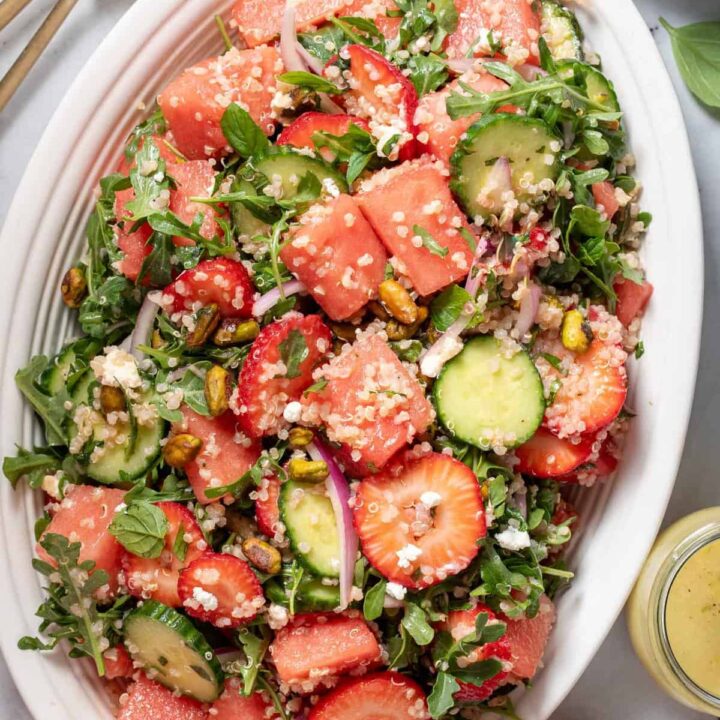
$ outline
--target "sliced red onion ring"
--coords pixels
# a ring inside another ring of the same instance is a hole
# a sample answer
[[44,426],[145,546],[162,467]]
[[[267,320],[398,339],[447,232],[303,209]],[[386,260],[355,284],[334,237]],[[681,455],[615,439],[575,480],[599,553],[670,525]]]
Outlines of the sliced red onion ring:
[[529,283],[527,292],[524,295],[520,303],[519,313],[515,325],[515,329],[518,334],[520,340],[530,329],[534,323],[536,318],[542,293],[541,287],[533,283]]
[[474,270],[480,258],[484,255],[488,248],[488,241],[485,235],[481,237],[476,237],[476,248],[466,280],[465,285],[465,289],[474,300],[476,298],[482,278],[480,273],[474,274]]
[[476,61],[476,58],[458,58],[446,61],[446,65],[454,74],[461,75],[472,69]]
[[293,3],[289,1],[286,2],[281,24],[281,30],[279,47],[285,71],[308,71],[308,65],[304,61],[298,50],[298,43],[296,31],[295,18],[295,7]]
[[326,487],[335,515],[338,529],[340,546],[340,610],[345,609],[351,601],[355,563],[359,544],[359,540],[354,528],[352,512],[349,506],[350,492],[348,482],[336,462],[332,454],[325,444],[317,438],[306,447],[313,460],[325,462],[329,469],[329,475],[326,481]]
[[535,80],[539,77],[543,77],[548,74],[545,70],[535,65],[526,63],[515,67],[514,69],[519,73],[524,80],[531,82]]
[[420,370],[426,377],[437,377],[445,364],[462,350],[463,344],[459,337],[470,321],[474,313],[474,306],[471,302],[467,304],[471,307],[466,307],[457,319],[428,349],[420,359]]
[[[280,287],[275,287],[263,295],[253,304],[252,313],[254,317],[259,317],[275,306],[282,296]],[[295,279],[285,282],[281,287],[285,297],[307,290],[301,281]]]
[[316,74],[321,76],[324,67],[321,61],[309,52],[306,49],[297,39],[296,41],[296,49],[298,54],[304,63],[307,69]]
[[129,352],[138,360],[143,359],[143,353],[138,348],[139,345],[147,343],[153,328],[155,319],[160,309],[158,304],[149,299],[147,294],[138,313],[135,327],[130,337],[130,343]]

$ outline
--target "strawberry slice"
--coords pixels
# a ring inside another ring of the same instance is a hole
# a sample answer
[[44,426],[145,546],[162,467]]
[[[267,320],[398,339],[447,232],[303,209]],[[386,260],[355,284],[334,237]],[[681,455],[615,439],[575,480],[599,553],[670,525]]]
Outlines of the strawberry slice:
[[274,538],[281,530],[281,522],[278,501],[281,483],[277,476],[272,476],[258,488],[255,503],[255,514],[259,530],[264,534],[270,538]]
[[316,613],[297,615],[290,624],[277,632],[269,650],[280,680],[299,692],[313,691],[313,679],[328,680],[350,671],[358,673],[380,660],[381,650],[376,638],[361,615],[356,610],[344,614]]
[[539,610],[533,618],[517,619],[507,619],[507,629],[505,637],[510,645],[512,666],[512,677],[519,679],[528,679],[533,677],[538,670],[555,618],[555,609],[553,603],[547,596],[543,595],[540,599]]
[[425,695],[419,685],[409,678],[397,672],[382,672],[347,681],[322,698],[310,711],[309,720],[400,720],[423,720],[429,717]]
[[619,463],[619,452],[615,444],[611,438],[607,438],[602,444],[598,451],[597,444],[593,439],[594,445],[594,452],[590,459],[584,464],[573,472],[565,476],[557,478],[560,482],[575,483],[586,486],[591,486],[597,479],[608,477],[614,473]]
[[[394,65],[378,52],[364,45],[349,45],[343,51],[347,51],[350,64],[347,76],[349,89],[343,96],[348,113],[368,120],[371,134],[377,138],[379,150],[395,135],[400,135],[400,140],[388,158],[406,160],[415,157],[417,149],[415,137],[417,130],[414,123],[414,117],[418,102],[417,92],[408,78]],[[324,71],[332,80],[331,66]]]
[[206,494],[207,489],[233,484],[259,459],[261,448],[259,443],[250,439],[237,430],[237,419],[231,411],[215,418],[198,414],[184,404],[181,408],[183,420],[173,425],[173,432],[186,432],[201,439],[203,443],[200,453],[183,468],[196,497],[201,504],[216,502],[219,498],[208,498]]
[[120,644],[103,652],[103,660],[105,667],[105,679],[110,680],[120,678],[127,678],[131,677],[134,671],[133,662],[129,654],[124,645]]
[[516,470],[522,473],[541,478],[560,478],[573,471],[589,460],[592,453],[594,437],[581,437],[579,442],[575,443],[568,439],[562,439],[541,426],[531,439],[516,449],[515,453],[519,460]]
[[[175,502],[160,502],[155,505],[162,510],[168,520],[169,528],[164,541],[164,550],[158,558],[151,559],[139,557],[126,551],[122,561],[125,577],[125,582],[131,595],[144,599],[153,599],[172,607],[179,607],[181,602],[178,592],[178,579],[180,571],[203,553],[207,546],[202,532],[193,515],[185,506]],[[177,541],[183,550],[178,557],[176,543],[178,533],[183,538],[183,542]]]
[[228,258],[212,258],[201,262],[196,266],[181,273],[163,292],[163,304],[169,314],[193,311],[204,305],[217,303],[221,317],[250,317],[252,313],[253,296],[255,291],[249,273],[241,262]]
[[554,371],[561,384],[554,401],[546,410],[544,425],[561,438],[597,431],[612,422],[622,409],[627,393],[627,376],[624,364],[627,356],[622,347],[595,339],[586,352],[575,356],[575,362],[566,376]]
[[149,679],[144,673],[140,673],[136,681],[129,686],[127,693],[118,711],[117,720],[180,720],[207,720],[207,713],[202,703],[188,697],[178,696],[158,682]]
[[577,532],[577,529],[580,518],[578,511],[573,504],[563,498],[562,497],[555,507],[551,522],[557,526],[569,520],[571,521],[571,527],[573,532]]
[[[481,646],[464,657],[468,664],[490,659],[495,659],[501,662],[503,667],[499,673],[478,686],[467,682],[459,681],[460,690],[455,693],[454,698],[459,701],[469,701],[480,702],[486,700],[500,687],[506,683],[510,670],[511,648],[507,636],[503,636],[497,640]],[[474,633],[476,617],[481,613],[487,613],[489,625],[498,622],[498,616],[488,607],[480,603],[476,607],[468,610],[455,610],[448,613],[447,620],[441,625],[441,629],[449,632],[456,642]]]
[[244,432],[254,438],[274,434],[287,425],[283,417],[283,411],[289,402],[299,400],[302,394],[313,382],[312,372],[331,347],[331,333],[318,315],[303,316],[298,313],[292,313],[264,328],[255,340],[239,375],[238,386],[231,401],[232,405],[239,417],[239,422]]
[[653,285],[645,281],[638,283],[621,277],[617,277],[612,285],[617,297],[616,314],[621,323],[626,327],[639,315],[643,312],[653,293]]
[[354,520],[364,554],[375,568],[387,579],[415,589],[431,586],[465,569],[478,552],[477,541],[486,535],[486,526],[482,498],[476,476],[466,465],[443,454],[432,453],[395,467],[363,480],[358,486],[354,510]]
[[178,592],[183,606],[189,615],[222,628],[233,628],[244,624],[253,619],[265,604],[265,600],[261,584],[247,562],[233,555],[210,552],[206,552],[188,564],[180,574],[178,585]]
[[[370,127],[366,120],[361,118],[343,114],[329,114],[318,112],[307,112],[302,115],[282,131],[276,142],[280,145],[289,145],[300,148],[304,147],[316,149],[313,139],[313,134],[317,132],[326,132],[332,135],[339,136],[345,135],[353,124],[370,133]],[[329,162],[333,162],[337,155],[327,147],[323,147],[319,151],[323,158]]]
[[211,705],[208,716],[213,720],[271,720],[278,717],[277,712],[262,692],[255,692],[248,696],[243,695],[242,683],[239,678],[235,677],[225,680],[225,688],[220,698]]

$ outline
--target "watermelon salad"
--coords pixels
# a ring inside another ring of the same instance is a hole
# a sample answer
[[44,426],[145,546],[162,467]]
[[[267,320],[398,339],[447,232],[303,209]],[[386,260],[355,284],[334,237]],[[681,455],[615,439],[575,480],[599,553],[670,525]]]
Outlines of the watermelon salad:
[[587,486],[610,477],[618,463],[629,421],[627,360],[644,352],[638,326],[652,291],[636,253],[652,217],[641,210],[618,97],[569,8],[550,0],[331,0],[238,0],[227,25],[217,17],[225,51],[179,72],[158,95],[157,108],[133,130],[113,171],[101,180],[82,258],[66,272],[60,292],[82,331],[53,357],[34,356],[15,378],[45,427],[45,442],[4,459],[4,475],[44,493],[44,515],[36,521],[37,569],[47,581],[38,637],[21,638],[21,649],[49,650],[57,646],[93,665],[115,695],[119,720],[386,719],[513,714],[511,693],[537,674],[555,617],[554,600],[573,575],[563,556],[582,521],[571,501]]

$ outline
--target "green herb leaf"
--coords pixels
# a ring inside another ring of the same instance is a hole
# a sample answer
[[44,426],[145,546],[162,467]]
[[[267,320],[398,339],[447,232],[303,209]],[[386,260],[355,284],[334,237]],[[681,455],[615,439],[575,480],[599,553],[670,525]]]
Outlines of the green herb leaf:
[[284,341],[280,343],[279,349],[281,358],[286,368],[285,378],[292,379],[300,376],[300,365],[309,356],[309,350],[304,335],[297,330],[292,329]]
[[374,621],[382,615],[384,604],[386,586],[387,584],[385,580],[381,580],[365,592],[363,603],[363,614],[368,621]]
[[303,395],[306,395],[312,393],[318,393],[322,391],[328,384],[328,380],[322,379],[310,385],[304,392]]
[[674,56],[683,79],[691,91],[702,101],[712,107],[720,107],[720,21],[701,22],[677,28],[670,25],[662,16],[660,22],[670,36]]
[[164,541],[169,527],[167,518],[161,509],[151,503],[139,501],[131,504],[121,512],[116,514],[109,527],[109,531],[125,549],[137,556],[145,558],[155,558],[159,557],[164,547]]
[[645,352],[645,348],[644,343],[641,339],[637,344],[634,351],[634,355],[636,359],[640,359],[644,354]]
[[188,543],[185,539],[186,527],[181,523],[177,531],[172,550],[173,554],[177,557],[180,562],[184,562],[187,554]]
[[413,225],[413,233],[422,239],[422,245],[431,252],[431,253],[440,257],[445,257],[448,253],[448,248],[439,244],[428,231],[418,225]]
[[328,94],[342,94],[343,90],[338,87],[324,77],[309,72],[301,71],[291,71],[279,75],[277,79],[282,82],[304,88]]
[[410,602],[406,602],[405,607],[405,613],[401,622],[403,626],[418,645],[423,646],[428,645],[432,640],[435,634],[432,626],[428,623],[426,613],[420,606]]
[[22,477],[27,477],[30,487],[39,487],[45,475],[56,472],[61,466],[61,461],[57,456],[44,452],[31,452],[19,447],[17,456],[4,458],[2,466],[3,472],[14,488]]
[[454,707],[453,695],[460,689],[460,685],[449,673],[440,671],[438,674],[433,685],[432,691],[428,697],[428,708],[433,719],[438,719],[443,717],[448,711]]
[[428,55],[415,55],[410,58],[406,66],[411,70],[409,78],[415,87],[418,94],[420,96],[433,92],[445,84],[449,76],[445,62],[437,55],[432,54]]
[[266,153],[271,147],[269,141],[261,129],[247,112],[234,102],[225,111],[221,120],[221,128],[225,137],[236,152],[243,158],[259,157]]
[[269,639],[263,635],[257,636],[252,628],[241,628],[237,634],[237,640],[245,655],[245,662],[241,663],[237,661],[228,668],[229,674],[239,674],[243,682],[243,695],[248,696],[252,695],[265,654],[269,646]]
[[136,222],[146,218],[162,206],[162,194],[169,192],[170,181],[165,171],[165,163],[155,142],[151,137],[146,137],[136,156],[136,163],[130,172],[130,179],[134,193],[134,198],[125,204],[125,208],[130,214],[130,220]]
[[441,332],[445,331],[458,319],[467,303],[472,301],[470,294],[463,288],[455,284],[447,287],[444,291],[434,298],[430,306],[430,313],[432,322],[435,328]]

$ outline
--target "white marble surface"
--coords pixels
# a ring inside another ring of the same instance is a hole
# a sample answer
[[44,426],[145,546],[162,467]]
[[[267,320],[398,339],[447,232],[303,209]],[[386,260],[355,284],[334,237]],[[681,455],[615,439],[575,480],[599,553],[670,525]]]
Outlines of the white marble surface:
[[[720,0],[635,0],[654,33],[672,77],[684,111],[696,165],[704,211],[705,247],[705,318],[698,385],[688,439],[678,481],[666,517],[666,523],[701,507],[720,504],[720,484],[717,477],[717,419],[720,415],[720,376],[714,363],[720,354],[720,324],[717,313],[720,297],[720,206],[718,190],[720,183],[720,115],[701,107],[686,90],[675,68],[666,34],[657,28],[660,14],[675,25],[710,19],[720,20]],[[0,115],[0,222],[4,217],[25,166],[43,130],[69,84],[86,59],[133,0],[81,0],[66,23],[13,100]],[[654,685],[632,653],[623,617],[619,619],[597,656],[571,694],[554,715],[554,720],[593,720],[603,718],[623,718],[627,720],[697,720],[703,717],[667,699]],[[35,0],[0,36],[0,74],[4,73],[53,4],[54,0]],[[0,719],[31,720],[0,658]],[[681,249],[683,237],[676,238]]]

